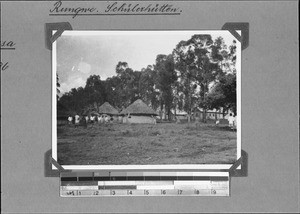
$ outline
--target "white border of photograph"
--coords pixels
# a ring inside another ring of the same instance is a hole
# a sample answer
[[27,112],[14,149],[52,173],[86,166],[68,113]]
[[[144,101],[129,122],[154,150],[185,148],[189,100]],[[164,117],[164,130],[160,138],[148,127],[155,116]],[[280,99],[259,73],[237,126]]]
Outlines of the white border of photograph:
[[[237,161],[241,156],[241,59],[242,55],[241,44],[229,31],[225,30],[170,30],[166,31],[160,30],[132,30],[128,31],[120,30],[103,30],[83,31],[79,31],[64,31],[62,35],[108,35],[116,34],[119,35],[148,34],[155,35],[163,33],[171,35],[175,33],[181,34],[179,33],[187,34],[185,33],[198,34],[206,34],[217,35],[224,34],[227,36],[231,36],[232,40],[236,40],[236,48],[237,46],[236,55],[237,57],[236,62],[237,84],[237,153]],[[229,169],[233,164],[182,164],[170,165],[164,164],[162,165],[62,165],[63,168],[68,170],[142,170],[202,170],[208,170]],[[52,44],[52,155],[53,159],[57,161],[57,121],[56,116],[57,112],[56,105],[56,70],[57,66],[56,45],[56,40]],[[51,169],[57,169],[53,164]],[[241,31],[237,31],[238,32],[241,36]],[[57,31],[53,31],[52,34],[53,34]]]

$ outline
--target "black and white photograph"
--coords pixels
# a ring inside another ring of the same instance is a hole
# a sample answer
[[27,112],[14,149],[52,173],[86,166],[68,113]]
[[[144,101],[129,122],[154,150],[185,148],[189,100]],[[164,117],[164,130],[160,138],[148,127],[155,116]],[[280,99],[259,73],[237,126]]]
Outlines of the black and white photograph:
[[299,1],[190,1],[85,1],[81,0],[61,1],[0,1],[1,24],[1,213],[8,213],[277,213],[299,213],[299,20]]
[[239,82],[241,54],[239,42],[227,31],[65,31],[53,46],[53,151],[58,163],[66,167],[77,166],[125,166],[153,166],[173,167],[184,165],[191,167],[201,165],[205,167],[212,166],[228,167],[238,159],[241,147],[239,140],[240,127],[239,106]]

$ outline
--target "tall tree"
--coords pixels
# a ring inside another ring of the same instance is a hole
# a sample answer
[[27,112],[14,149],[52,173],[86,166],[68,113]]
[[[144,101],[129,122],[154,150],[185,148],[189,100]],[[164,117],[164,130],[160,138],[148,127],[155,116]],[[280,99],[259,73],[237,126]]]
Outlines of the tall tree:
[[121,79],[117,76],[112,76],[114,77],[107,78],[105,82],[105,86],[106,96],[107,102],[108,102],[115,107],[121,109],[123,104],[121,98],[122,93],[120,85],[121,85]]
[[196,90],[196,84],[194,70],[190,66],[194,63],[194,59],[191,53],[193,51],[192,50],[187,41],[182,41],[177,44],[175,49],[173,51],[173,55],[175,63],[175,68],[178,72],[177,96],[177,101],[179,110],[185,110],[188,114],[188,120],[190,123],[190,116],[192,112],[192,109],[194,105],[193,101],[194,101],[193,97],[195,96]]
[[218,109],[222,108],[224,112],[230,109],[236,114],[236,66],[236,42],[234,39],[231,45],[230,44],[229,50],[225,48],[221,51],[222,57],[223,55],[223,60],[221,64],[223,71],[224,71],[222,75],[218,76],[216,83],[212,88],[208,95],[208,100],[210,104],[210,108],[214,108]]
[[165,55],[159,54],[161,55],[157,55],[156,60],[155,70],[157,71],[157,86],[160,91],[160,99],[161,111],[164,105],[166,114],[164,115],[168,116],[169,121],[170,120],[171,108],[172,110],[173,104],[174,95],[173,92],[173,85],[174,87],[176,80],[177,82],[177,75],[175,71],[175,67],[174,60],[172,55]]
[[140,97],[140,82],[141,72],[137,71],[133,71],[128,65],[126,62],[119,62],[116,67],[116,70],[117,76],[120,80],[120,83],[117,88],[117,91],[120,92],[121,97],[120,95],[121,108],[125,108],[126,107]]
[[99,75],[92,75],[90,76],[89,76],[86,82],[85,88],[85,92],[88,98],[88,104],[90,105],[94,105],[94,103],[98,104],[99,105],[105,102],[106,101],[106,97],[105,86]]
[[144,101],[156,111],[159,105],[159,90],[157,87],[157,73],[154,69],[154,66],[148,65],[147,67],[142,69],[141,71],[141,75],[139,83],[140,87],[140,98]]
[[86,106],[88,105],[88,99],[86,95],[85,89],[82,87],[78,87],[80,88],[72,88],[71,91],[64,94],[62,96],[59,100],[58,103],[63,106],[72,111],[74,111],[78,113],[81,113],[85,107]]
[[[174,51],[175,58],[178,66],[177,67],[183,77],[183,79],[188,82],[184,86],[185,90],[188,91],[192,89],[197,89],[197,93],[199,97],[197,105],[203,109],[204,114],[203,121],[206,122],[206,112],[209,106],[208,104],[207,95],[209,91],[210,86],[217,78],[223,72],[220,66],[220,62],[224,59],[220,51],[223,49],[224,42],[223,42],[222,38],[217,38],[214,42],[211,35],[201,35],[194,35],[187,41],[183,41],[179,43]],[[188,108],[191,109],[192,107],[192,101],[193,99],[190,92]]]
[[207,98],[209,105],[210,108],[214,108],[218,109],[222,108],[224,112],[230,109],[231,110],[236,114],[236,75],[234,74],[229,73],[225,75],[224,75],[220,78],[218,83],[213,87],[211,91],[208,95]]

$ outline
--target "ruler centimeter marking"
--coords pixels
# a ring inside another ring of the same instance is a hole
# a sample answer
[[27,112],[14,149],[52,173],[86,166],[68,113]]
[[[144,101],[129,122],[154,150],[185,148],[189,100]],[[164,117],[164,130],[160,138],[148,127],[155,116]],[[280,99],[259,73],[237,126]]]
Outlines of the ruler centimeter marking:
[[228,172],[170,172],[166,172],[158,173],[148,172],[138,175],[135,173],[130,176],[118,172],[119,174],[111,176],[110,172],[108,177],[104,172],[97,173],[99,172],[80,172],[75,173],[61,173],[60,182],[60,197],[88,197],[111,196],[193,196],[230,196],[230,180]]

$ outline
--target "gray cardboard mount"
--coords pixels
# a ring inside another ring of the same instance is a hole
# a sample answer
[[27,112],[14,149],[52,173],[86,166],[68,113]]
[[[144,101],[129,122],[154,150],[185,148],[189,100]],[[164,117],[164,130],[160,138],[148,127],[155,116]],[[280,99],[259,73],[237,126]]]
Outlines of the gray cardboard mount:
[[[264,212],[299,212],[299,74],[298,1],[181,1],[159,2],[171,4],[181,8],[181,14],[176,16],[108,16],[69,17],[49,16],[49,10],[53,8],[54,1],[45,2],[37,1],[1,1],[1,41],[10,40],[16,42],[15,50],[1,51],[1,62],[9,62],[9,68],[1,73],[1,213],[8,213],[161,213],[175,213]],[[250,45],[242,52],[242,147],[249,155],[248,177],[232,177],[231,182],[231,197],[126,197],[84,198],[59,198],[59,179],[55,177],[45,177],[44,153],[51,148],[51,56],[45,46],[45,23],[56,23],[58,22],[69,22],[74,29],[86,30],[117,29],[155,29],[164,30],[168,29],[179,30],[183,29],[210,30],[221,29],[225,22],[249,22]],[[110,2],[104,1],[91,1],[79,2],[63,1],[64,7],[96,7],[104,10]]]

